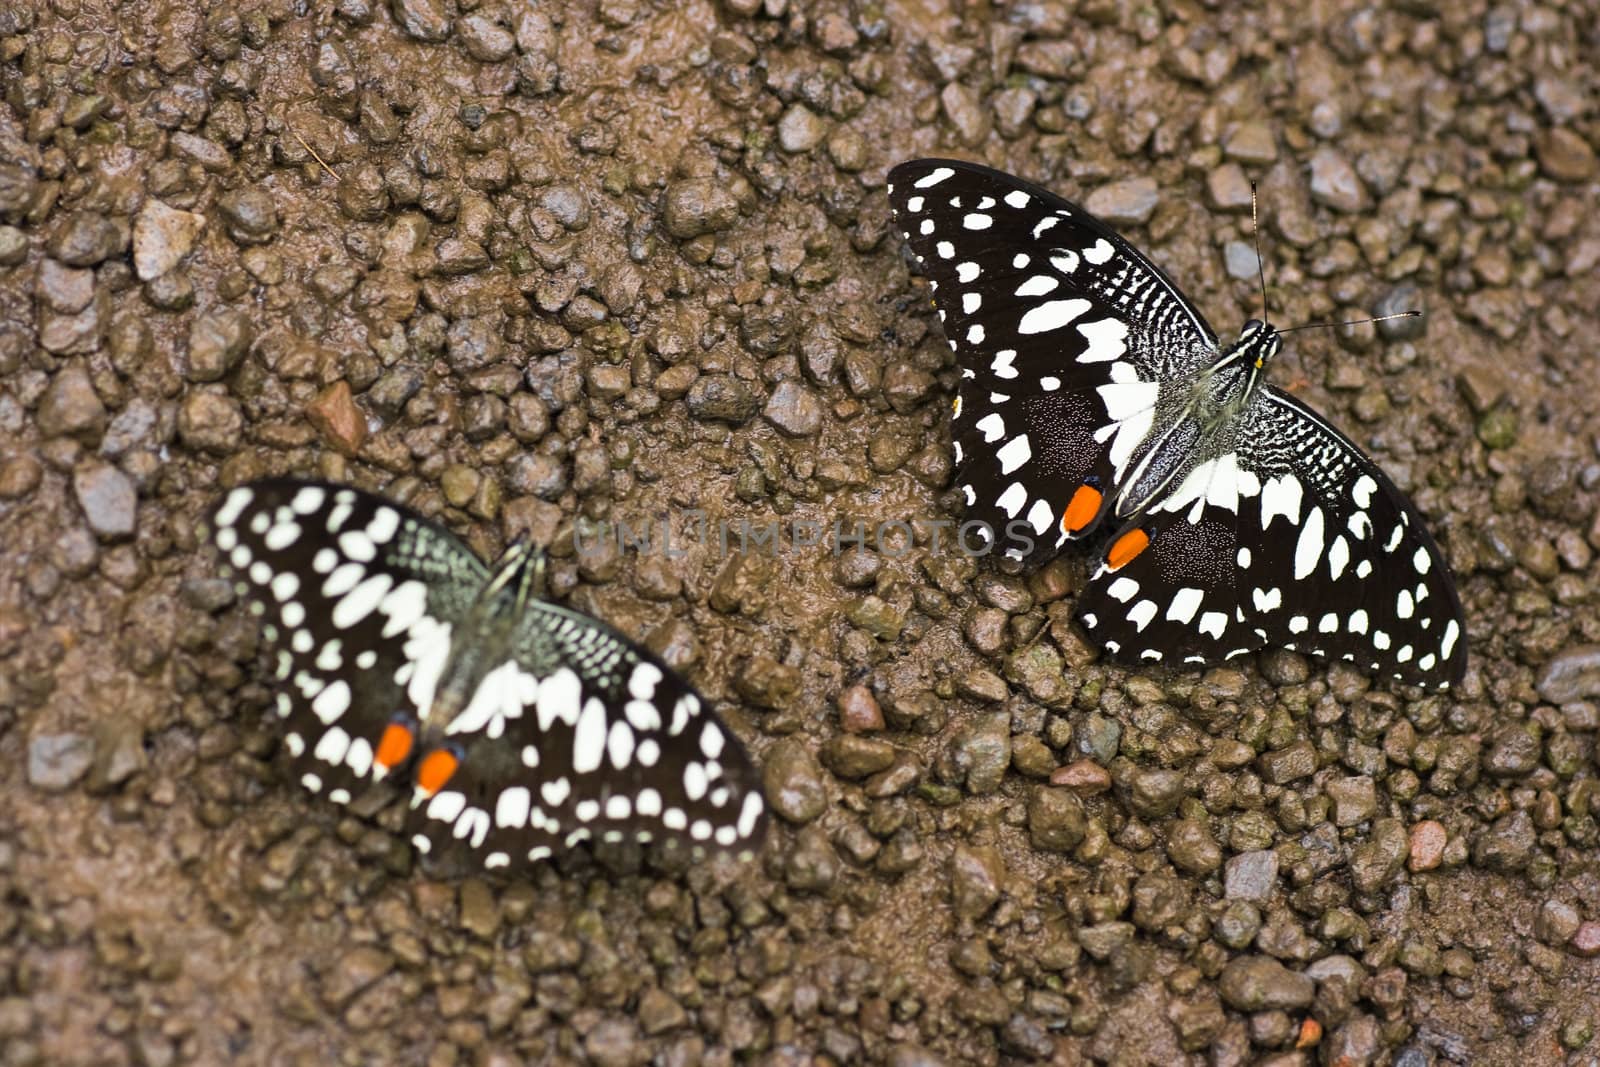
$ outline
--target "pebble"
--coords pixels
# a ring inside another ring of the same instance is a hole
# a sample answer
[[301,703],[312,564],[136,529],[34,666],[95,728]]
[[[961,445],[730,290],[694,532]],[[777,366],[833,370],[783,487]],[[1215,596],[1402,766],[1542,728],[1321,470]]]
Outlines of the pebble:
[[148,281],[165,274],[179,264],[191,251],[206,222],[204,215],[173,208],[157,198],[148,198],[134,221],[132,237],[135,272],[140,281]]
[[1306,975],[1292,971],[1270,957],[1256,955],[1236,958],[1223,967],[1219,980],[1219,990],[1225,1002],[1236,1010],[1248,1012],[1273,1011],[1297,1011],[1310,1007],[1315,993],[1315,982]]
[[876,698],[868,687],[863,685],[856,685],[845,688],[837,699],[840,728],[850,733],[876,732],[885,729],[885,722],[882,710]]
[[795,824],[809,823],[819,817],[826,809],[828,801],[823,769],[811,749],[798,739],[786,738],[777,742],[766,752],[762,767],[763,792],[774,811],[784,819]]
[[1206,875],[1216,870],[1222,863],[1222,851],[1205,819],[1179,819],[1172,823],[1167,830],[1166,851],[1173,864],[1182,870],[1192,874]]
[[940,94],[941,107],[960,141],[970,147],[977,147],[987,138],[992,127],[992,114],[985,106],[982,98],[977,91],[958,81],[953,81],[945,85]]
[[789,107],[779,119],[777,129],[779,147],[785,152],[791,154],[808,153],[823,141],[827,133],[826,123],[802,103],[795,103]]
[[1278,159],[1278,147],[1271,128],[1266,122],[1248,121],[1239,124],[1223,138],[1222,148],[1226,158],[1254,167],[1267,167]]
[[1363,775],[1334,779],[1326,783],[1325,791],[1334,804],[1334,821],[1336,826],[1343,827],[1354,826],[1370,819],[1376,811],[1378,804],[1376,784],[1371,776]]
[[1284,748],[1264,753],[1257,759],[1257,765],[1264,779],[1274,785],[1283,785],[1312,775],[1317,769],[1316,751],[1308,740],[1303,739]]
[[93,763],[95,752],[95,741],[88,735],[73,733],[35,735],[28,744],[27,775],[29,783],[39,789],[56,792],[68,789],[85,775]]
[[55,231],[45,248],[53,258],[68,266],[81,267],[95,266],[119,252],[123,243],[124,230],[104,215],[91,211],[79,211],[68,215]]
[[323,977],[321,985],[322,998],[327,1007],[336,1011],[357,995],[390,973],[395,967],[394,957],[387,952],[374,946],[359,946],[346,952],[337,960]]
[[1418,821],[1411,829],[1408,836],[1408,868],[1414,872],[1432,870],[1440,867],[1448,840],[1447,830],[1442,823],[1431,819]]
[[1150,219],[1160,201],[1159,186],[1151,177],[1136,177],[1113,182],[1099,187],[1089,194],[1084,206],[1092,214],[1114,226],[1142,225]]
[[220,310],[197,316],[190,328],[184,373],[191,382],[217,382],[234,369],[247,352],[254,339],[254,328],[249,318],[240,311]]
[[886,769],[894,763],[897,750],[889,742],[844,733],[829,739],[822,746],[820,752],[821,763],[838,777],[850,780],[859,780]]
[[1569,941],[1569,948],[1574,954],[1584,958],[1592,958],[1600,956],[1600,921],[1591,920],[1580,923]]
[[1090,759],[1080,759],[1057,769],[1050,775],[1050,784],[1067,788],[1081,796],[1094,796],[1103,793],[1109,789],[1112,783],[1110,773],[1098,763]]
[[688,389],[685,401],[691,414],[697,419],[724,421],[739,426],[754,417],[761,407],[761,397],[746,383],[732,376],[719,374],[699,376]]
[[1224,878],[1224,895],[1226,899],[1261,904],[1269,903],[1277,881],[1279,870],[1279,858],[1276,851],[1267,849],[1241,853],[1227,860]]
[[80,468],[74,472],[74,489],[77,500],[93,533],[104,542],[131,537],[136,530],[137,496],[135,486],[121,470],[109,464],[97,462]]
[[395,20],[404,33],[416,39],[429,42],[442,42],[449,38],[452,26],[452,20],[446,8],[436,0],[391,0],[390,7]]
[[1030,792],[1027,813],[1029,839],[1034,848],[1045,851],[1066,852],[1076,848],[1087,836],[1088,822],[1082,800],[1069,790],[1047,786],[1037,786]]
[[1536,686],[1539,696],[1550,703],[1560,705],[1600,696],[1600,644],[1584,644],[1567,647],[1550,659],[1540,671]]
[[941,755],[940,766],[947,781],[964,782],[969,792],[975,795],[985,795],[997,791],[1005,778],[1010,759],[1010,740],[1009,715],[1003,714],[985,714],[957,732]]
[[993,847],[961,844],[953,849],[949,863],[949,879],[951,898],[957,915],[969,918],[981,917],[998,901],[1006,874],[1004,862]]
[[243,435],[244,419],[239,404],[227,395],[208,391],[193,391],[184,399],[179,409],[178,428],[179,437],[189,447],[222,455],[231,454],[236,450]]
[[1309,165],[1311,194],[1314,200],[1337,211],[1350,214],[1364,212],[1368,207],[1369,199],[1366,189],[1355,169],[1346,157],[1335,149],[1324,147],[1315,152]]
[[47,437],[64,436],[79,436],[97,441],[107,425],[107,411],[95,390],[87,369],[77,362],[65,367],[55,375],[40,402],[36,418],[39,432]]
[[270,194],[258,187],[248,185],[221,195],[216,202],[225,222],[228,234],[236,243],[247,245],[266,243],[276,234],[279,224],[276,206]]
[[361,450],[368,433],[365,417],[355,404],[349,384],[341,379],[323,390],[305,410],[307,419],[319,432],[329,445],[345,455],[353,456]]
[[1535,151],[1541,171],[1550,178],[1564,182],[1581,182],[1590,180],[1595,174],[1597,159],[1595,151],[1581,135],[1563,126],[1543,131],[1535,140]]
[[764,413],[765,419],[784,435],[796,438],[813,436],[820,430],[823,417],[823,404],[819,397],[801,382],[791,379],[779,383],[769,398]]
[[730,228],[739,216],[739,201],[725,184],[708,178],[695,178],[675,181],[667,187],[663,200],[662,211],[663,226],[671,236],[681,239],[690,239],[704,234],[720,232]]

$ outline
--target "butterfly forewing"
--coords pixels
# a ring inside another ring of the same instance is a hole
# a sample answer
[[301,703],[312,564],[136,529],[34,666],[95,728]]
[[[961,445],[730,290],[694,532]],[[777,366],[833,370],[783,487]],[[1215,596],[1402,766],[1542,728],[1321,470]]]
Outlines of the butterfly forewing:
[[400,678],[413,658],[449,640],[444,629],[458,624],[488,573],[479,560],[452,534],[403,507],[350,488],[292,480],[272,480],[235,488],[212,511],[209,525],[223,565],[263,623],[263,633],[278,690],[273,703],[286,725],[285,741],[301,783],[344,804],[373,784],[373,755],[393,714],[414,707]]
[[[1077,205],[997,171],[954,160],[921,160],[897,166],[889,176],[896,219],[934,288],[934,303],[964,370],[952,424],[958,465],[955,479],[973,517],[997,532],[999,548],[1029,562],[1049,558],[1063,540],[1086,532],[1094,523],[1077,521],[1088,501],[1103,502],[1155,421],[1161,383],[1205,365],[1217,354],[1214,331],[1158,270],[1124,240]],[[1091,491],[1077,498],[1073,521],[1062,524],[1079,486]],[[1008,527],[1022,536],[1003,536]]]
[[1142,661],[1205,662],[1233,658],[1264,647],[1288,647],[1340,659],[1414,683],[1443,687],[1461,679],[1465,664],[1464,620],[1448,568],[1415,509],[1359,449],[1303,405],[1255,379],[1277,344],[1270,327],[1252,323],[1236,348],[1223,353],[1200,312],[1141,254],[1078,206],[995,170],[949,160],[919,160],[896,167],[889,176],[896,219],[934,288],[934,302],[963,372],[952,425],[959,486],[970,516],[996,529],[1003,550],[1009,523],[1035,535],[1029,549],[1008,553],[1031,564],[1050,558],[1070,538],[1101,532],[1108,542],[1079,601],[1080,618],[1114,655]]
[[[754,850],[767,824],[757,773],[743,747],[686,683],[658,659],[597,619],[519,593],[515,580],[533,560],[532,551],[517,545],[491,570],[450,532],[403,507],[349,488],[285,480],[246,485],[229,493],[211,514],[212,536],[240,590],[264,619],[264,634],[280,690],[276,699],[299,780],[315,791],[347,803],[385,775],[375,754],[392,723],[404,723],[414,745],[393,771],[402,785],[415,785],[410,818],[414,842],[425,852],[467,848],[488,868],[527,863],[584,840],[680,840],[690,848]],[[452,770],[440,784],[424,787],[428,755],[437,750]],[[450,695],[452,679],[467,682],[458,700]]]

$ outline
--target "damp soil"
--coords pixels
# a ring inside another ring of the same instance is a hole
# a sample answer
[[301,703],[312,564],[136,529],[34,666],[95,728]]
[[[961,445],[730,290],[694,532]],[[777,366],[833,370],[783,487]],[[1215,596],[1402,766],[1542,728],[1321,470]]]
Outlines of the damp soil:
[[[1590,4],[1213,5],[608,0],[570,5],[429,0],[216,4],[27,0],[0,9],[0,1059],[6,1065],[457,1064],[1593,1063],[1600,1045],[1599,574],[1597,26]],[[1420,308],[1424,318],[1296,334],[1274,377],[1349,431],[1418,502],[1457,573],[1473,649],[1465,685],[1426,696],[1283,651],[1206,672],[1140,671],[1104,661],[1070,621],[1081,560],[1015,576],[934,543],[932,521],[953,519],[946,415],[958,373],[889,219],[883,176],[896,161],[930,153],[978,158],[1085,201],[1163,265],[1224,329],[1259,312],[1249,182],[1259,181],[1269,305],[1279,326]],[[520,532],[552,547],[554,592],[657,648],[715,702],[758,757],[778,819],[759,859],[686,868],[651,852],[577,853],[507,880],[450,876],[419,865],[390,819],[343,816],[284,778],[251,628],[202,546],[197,519],[225,486],[279,472],[321,476],[386,492],[449,524],[486,555]],[[639,551],[584,532],[673,523],[683,554]]]

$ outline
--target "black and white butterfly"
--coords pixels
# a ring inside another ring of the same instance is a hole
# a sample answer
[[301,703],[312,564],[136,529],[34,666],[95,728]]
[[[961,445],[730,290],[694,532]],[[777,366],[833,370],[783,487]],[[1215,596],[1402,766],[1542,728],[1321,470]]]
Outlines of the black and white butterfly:
[[411,786],[411,840],[425,854],[456,843],[472,851],[487,869],[529,863],[586,840],[676,840],[698,852],[713,849],[753,853],[768,820],[756,770],[741,743],[678,675],[653,655],[596,619],[542,599],[546,559],[539,550],[519,541],[489,567],[449,531],[397,504],[351,488],[294,480],[271,480],[232,489],[211,512],[210,527],[225,568],[262,622],[279,689],[276,699],[297,778],[310,790],[346,805],[386,778]]
[[904,163],[891,170],[889,195],[900,227],[930,280],[943,327],[963,369],[953,424],[958,484],[971,517],[992,532],[990,546],[1030,565],[1049,559],[1068,541],[1103,535],[1106,545],[1078,604],[1078,618],[1113,655],[1137,660],[1194,663],[1231,659],[1271,645],[1342,659],[1411,683],[1443,688],[1462,679],[1466,655],[1463,614],[1450,571],[1414,507],[1362,451],[1303,403],[1263,382],[1263,370],[1282,345],[1272,325],[1252,319],[1225,349],[1197,308],[1141,253],[1079,206],[1001,172],[960,161],[929,159]]

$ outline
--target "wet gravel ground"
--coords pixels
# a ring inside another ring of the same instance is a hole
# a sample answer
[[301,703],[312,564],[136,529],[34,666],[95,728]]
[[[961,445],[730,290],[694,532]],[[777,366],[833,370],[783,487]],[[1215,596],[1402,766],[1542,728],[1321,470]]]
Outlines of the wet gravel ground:
[[[599,1],[592,5],[346,0],[323,5],[27,0],[0,10],[0,1061],[6,1064],[792,1064],[1596,1062],[1599,1026],[1600,427],[1598,16],[1592,3],[1128,7],[1102,0],[989,4]],[[722,552],[715,524],[949,519],[946,412],[957,372],[890,226],[882,181],[894,161],[960,153],[1050,184],[1125,229],[1228,329],[1258,311],[1248,181],[1260,179],[1273,318],[1279,325],[1421,307],[1426,319],[1296,335],[1274,375],[1352,432],[1426,512],[1461,581],[1474,657],[1461,692],[1424,697],[1286,652],[1207,673],[1146,673],[1101,662],[1069,620],[1078,562],[1015,577],[933,546],[928,530],[861,545]],[[249,624],[200,546],[196,519],[223,486],[281,471],[345,479],[412,502],[491,552],[520,530],[554,547],[556,593],[647,640],[715,700],[761,759],[778,826],[758,863],[682,867],[638,851],[572,856],[511,881],[450,878],[418,867],[389,820],[342,817],[283,778]],[[582,545],[584,529],[682,519],[694,508],[714,532],[679,558]]]

